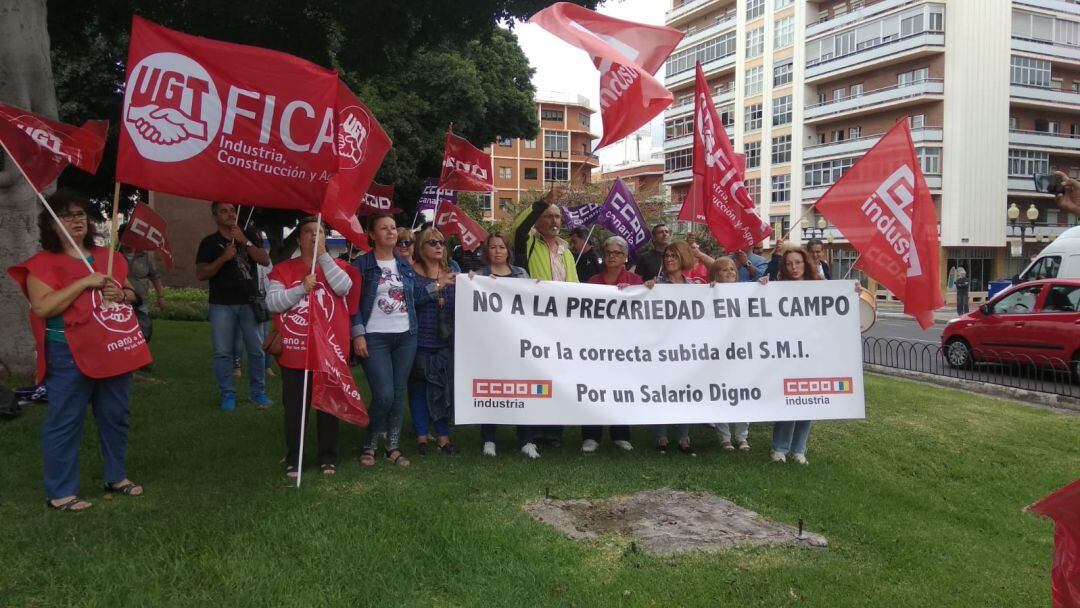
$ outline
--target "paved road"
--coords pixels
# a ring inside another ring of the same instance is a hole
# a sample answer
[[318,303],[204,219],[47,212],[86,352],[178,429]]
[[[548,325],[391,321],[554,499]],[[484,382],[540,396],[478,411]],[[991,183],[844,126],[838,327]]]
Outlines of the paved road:
[[939,344],[944,325],[935,325],[924,332],[915,321],[908,318],[889,318],[879,317],[874,326],[863,335],[881,338],[891,338]]

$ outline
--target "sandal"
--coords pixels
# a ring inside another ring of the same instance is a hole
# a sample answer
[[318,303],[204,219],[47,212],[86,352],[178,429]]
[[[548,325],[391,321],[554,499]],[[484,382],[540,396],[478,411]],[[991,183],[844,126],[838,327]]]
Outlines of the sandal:
[[336,475],[336,465],[328,463],[320,465],[320,472],[324,475]]
[[[75,496],[63,503],[55,504],[49,499],[44,500],[48,508],[61,511],[69,511],[76,512],[88,509],[92,507],[92,503]],[[87,505],[87,506],[79,508],[75,507],[80,504]]]
[[293,479],[297,478],[299,474],[298,471],[298,467],[292,465],[288,465],[285,470],[285,474],[287,478]]
[[733,444],[729,441],[725,441],[721,443],[721,448],[726,451],[729,452],[734,452],[735,448]]
[[669,445],[668,443],[657,443],[656,448],[657,452],[661,454],[666,454],[668,449]]
[[680,443],[678,446],[679,451],[687,455],[692,456],[696,456],[696,452],[693,449],[689,444],[685,444]]
[[[141,496],[142,487],[133,482],[129,481],[119,486],[115,486],[108,483],[104,484],[103,488],[106,493],[114,493],[129,496]],[[136,489],[140,490],[137,494],[135,491]]]
[[400,449],[395,448],[395,449],[386,451],[385,456],[388,461],[400,467],[408,467],[412,463],[407,459],[406,459]]
[[376,463],[375,455],[376,453],[374,449],[363,449],[359,461],[361,466],[369,467],[374,466]]

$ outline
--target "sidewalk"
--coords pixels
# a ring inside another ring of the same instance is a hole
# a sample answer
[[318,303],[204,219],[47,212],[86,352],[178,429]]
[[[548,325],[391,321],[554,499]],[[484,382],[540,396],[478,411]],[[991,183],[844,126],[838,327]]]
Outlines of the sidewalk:
[[[880,318],[900,318],[913,320],[911,317],[903,313],[903,305],[898,302],[888,301],[890,302],[879,302],[877,308],[877,316]],[[934,320],[936,325],[945,325],[949,320],[959,317],[956,313],[955,307],[943,307],[938,309],[934,313]]]

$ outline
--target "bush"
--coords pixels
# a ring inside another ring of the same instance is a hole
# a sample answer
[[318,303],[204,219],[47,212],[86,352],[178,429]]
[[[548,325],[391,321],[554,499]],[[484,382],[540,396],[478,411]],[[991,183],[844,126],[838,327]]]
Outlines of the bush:
[[155,305],[151,304],[151,316],[156,319],[188,321],[208,321],[208,315],[209,307],[207,290],[198,288],[165,288],[163,292],[166,305],[165,310],[158,310]]

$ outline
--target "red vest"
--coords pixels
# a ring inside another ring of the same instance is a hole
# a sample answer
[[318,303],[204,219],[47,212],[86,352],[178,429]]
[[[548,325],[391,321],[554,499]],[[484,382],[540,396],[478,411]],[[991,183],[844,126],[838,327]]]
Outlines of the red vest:
[[[131,306],[123,303],[106,306],[100,290],[84,290],[62,314],[65,326],[64,333],[75,362],[80,371],[89,378],[99,379],[113,377],[136,370],[152,362],[152,357]],[[8,273],[18,284],[28,298],[27,279],[30,274],[56,291],[87,276],[88,272],[82,261],[62,253],[40,252],[22,263],[8,269]],[[36,345],[37,382],[42,383],[46,373],[45,340],[45,320],[31,312],[29,318]],[[91,251],[94,271],[107,274],[109,250],[95,246]],[[126,260],[118,253],[114,253],[113,277],[119,286],[124,284],[128,270]]]
[[[308,309],[311,296],[319,303],[334,329],[339,340],[344,342],[337,345],[346,353],[350,352],[350,317],[358,309],[361,287],[361,278],[357,270],[342,260],[335,260],[336,264],[348,273],[352,281],[352,286],[346,297],[338,296],[328,286],[322,269],[316,264],[316,287],[302,298],[294,307],[275,316],[275,325],[282,338],[282,350],[277,359],[280,366],[291,369],[306,369],[308,326],[309,320]],[[282,283],[286,289],[299,285],[310,272],[310,266],[299,257],[277,264],[268,275],[268,279]]]

